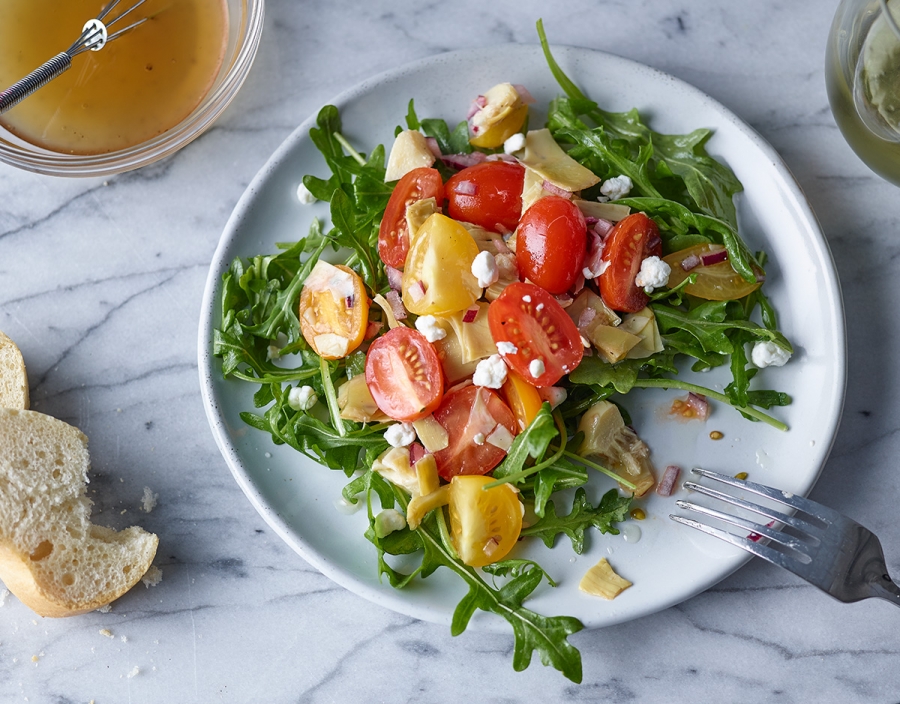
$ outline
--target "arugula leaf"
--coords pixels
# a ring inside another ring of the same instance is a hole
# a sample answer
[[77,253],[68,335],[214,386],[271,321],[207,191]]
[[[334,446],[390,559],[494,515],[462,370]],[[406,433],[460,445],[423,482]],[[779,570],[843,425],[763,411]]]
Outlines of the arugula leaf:
[[545,402],[541,407],[536,416],[525,430],[517,435],[500,465],[494,470],[493,475],[498,480],[512,477],[522,472],[528,459],[537,460],[543,457],[550,442],[560,434],[552,416],[549,404]]
[[708,301],[687,312],[657,302],[651,305],[656,317],[662,334],[675,329],[685,331],[695,337],[705,351],[723,354],[731,354],[734,350],[734,343],[726,333],[730,331],[739,330],[747,333],[748,338],[753,340],[770,341],[789,352],[794,352],[791,344],[780,332],[763,327],[752,321],[740,319],[727,319],[726,308],[728,301]]
[[584,549],[584,531],[592,525],[602,533],[618,534],[619,530],[613,524],[627,519],[632,497],[621,497],[616,489],[611,489],[604,494],[596,508],[588,502],[585,490],[580,487],[576,492],[571,510],[568,515],[558,517],[553,500],[548,501],[544,516],[534,524],[522,530],[522,536],[538,536],[548,548],[552,548],[557,536],[562,533],[569,537],[575,554],[582,554]]

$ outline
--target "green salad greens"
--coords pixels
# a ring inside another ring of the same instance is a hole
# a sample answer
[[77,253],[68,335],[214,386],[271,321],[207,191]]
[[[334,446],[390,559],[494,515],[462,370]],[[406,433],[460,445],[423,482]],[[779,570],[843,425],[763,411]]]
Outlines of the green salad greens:
[[[514,669],[526,669],[536,650],[541,660],[575,682],[582,681],[581,655],[567,638],[584,627],[575,617],[539,615],[523,605],[543,582],[555,588],[553,577],[532,560],[503,559],[478,570],[464,563],[456,552],[444,509],[431,510],[415,529],[385,530],[377,517],[388,509],[406,514],[411,493],[370,468],[390,447],[384,433],[393,422],[355,422],[342,418],[337,391],[347,380],[365,374],[366,354],[361,348],[340,359],[321,358],[302,336],[297,306],[306,280],[319,258],[331,250],[362,279],[369,298],[392,290],[377,248],[379,226],[395,184],[385,182],[385,149],[380,144],[365,155],[345,140],[338,108],[325,106],[309,134],[332,173],[327,179],[306,175],[302,183],[315,198],[330,204],[330,227],[315,221],[306,237],[280,247],[279,253],[234,260],[222,278],[221,325],[214,333],[213,347],[225,377],[258,385],[253,400],[256,410],[240,414],[246,423],[326,467],[346,473],[345,501],[365,506],[370,524],[365,534],[378,555],[378,574],[399,590],[443,567],[455,573],[469,588],[453,614],[451,634],[461,634],[478,609],[507,619],[515,636]],[[588,528],[617,535],[617,524],[629,518],[634,486],[595,458],[578,456],[580,418],[600,401],[641,388],[683,389],[732,406],[748,418],[786,431],[786,425],[764,411],[791,403],[786,393],[750,388],[756,369],[748,360],[746,346],[766,341],[790,353],[791,345],[778,330],[775,311],[759,287],[737,300],[700,300],[684,291],[697,277],[693,273],[676,286],[660,288],[649,297],[664,349],[648,356],[611,363],[593,353],[558,384],[567,391],[565,400],[554,408],[544,402],[531,423],[513,439],[489,486],[512,484],[533,514],[520,536],[538,538],[549,548],[568,539],[575,553],[583,552]],[[707,242],[723,246],[736,275],[749,282],[759,281],[766,255],[749,251],[739,235],[733,197],[742,187],[730,169],[709,156],[705,146],[712,133],[702,128],[685,135],[663,135],[646,126],[638,112],[614,113],[603,110],[572,83],[553,58],[540,22],[538,30],[545,57],[564,94],[550,102],[547,126],[559,146],[603,180],[625,174],[632,180],[631,194],[614,202],[648,214],[659,227],[665,254]],[[411,100],[405,118],[406,126],[434,139],[443,155],[472,153],[466,120],[451,128],[443,119],[420,119]],[[696,372],[728,364],[732,378],[722,394],[678,378],[678,360],[688,358]],[[618,483],[593,503],[586,485],[595,471],[612,476]],[[417,568],[407,574],[389,565],[388,556],[420,555]],[[292,402],[292,389],[309,385],[319,401],[310,407]],[[371,322],[382,321],[381,312],[374,305],[368,313]],[[439,159],[436,165],[446,177],[455,171]],[[580,194],[587,200],[599,195],[599,185]]]

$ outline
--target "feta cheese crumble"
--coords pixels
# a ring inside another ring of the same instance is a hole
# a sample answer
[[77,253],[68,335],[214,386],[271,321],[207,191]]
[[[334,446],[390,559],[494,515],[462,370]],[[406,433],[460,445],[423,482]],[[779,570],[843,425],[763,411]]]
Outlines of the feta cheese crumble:
[[311,386],[306,385],[304,386],[291,388],[288,397],[288,404],[294,411],[309,410],[317,403],[318,398],[314,390]]
[[471,274],[476,277],[478,284],[481,288],[487,288],[497,281],[499,277],[499,271],[494,257],[490,252],[482,251],[474,259],[471,266]]
[[514,134],[505,141],[503,147],[505,153],[512,154],[525,148],[526,140],[524,134],[520,133]]
[[297,197],[300,203],[305,204],[310,204],[316,201],[316,198],[302,182],[297,186]]
[[534,378],[538,378],[545,373],[545,364],[540,358],[536,358],[531,361],[529,365],[529,371],[530,375]]
[[416,328],[428,341],[432,343],[445,338],[447,334],[438,322],[436,317],[432,315],[424,315],[418,317],[415,323]]
[[415,429],[411,423],[401,422],[388,427],[384,434],[384,438],[391,446],[396,448],[409,446],[416,438]]
[[649,293],[654,289],[662,287],[667,284],[671,270],[670,266],[664,261],[655,255],[644,259],[641,264],[641,268],[635,279],[635,285]]
[[507,368],[501,356],[498,353],[480,361],[476,367],[473,377],[473,383],[477,386],[495,389],[501,388],[507,377]]
[[485,440],[485,434],[480,432],[473,435],[473,441],[475,444],[480,446],[484,444]]
[[620,175],[606,180],[600,187],[600,192],[609,200],[616,200],[628,195],[633,185],[631,180],[628,176]]
[[502,355],[516,354],[518,352],[518,348],[512,343],[507,341],[501,341],[496,343],[497,348],[499,353]]
[[759,368],[774,366],[780,367],[787,363],[791,356],[791,354],[774,343],[769,341],[763,341],[754,343],[751,354],[751,360],[753,364]]

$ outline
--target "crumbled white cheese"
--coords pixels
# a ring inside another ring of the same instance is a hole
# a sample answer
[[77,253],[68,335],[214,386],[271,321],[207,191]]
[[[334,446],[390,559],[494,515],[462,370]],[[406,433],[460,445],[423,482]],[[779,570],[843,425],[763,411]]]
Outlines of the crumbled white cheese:
[[600,190],[601,194],[610,200],[616,200],[622,198],[628,194],[632,188],[633,184],[630,178],[624,175],[619,176],[608,179],[601,185]]
[[384,434],[384,438],[391,446],[396,448],[409,446],[416,438],[416,432],[411,423],[401,422],[388,427]]
[[296,411],[309,410],[317,403],[318,399],[314,389],[311,386],[305,385],[300,387],[294,387],[290,389],[288,397],[288,405]]
[[649,293],[653,289],[662,287],[667,284],[671,271],[671,267],[663,260],[656,256],[652,256],[644,259],[641,264],[641,268],[635,279],[635,286],[643,289]]
[[478,285],[482,288],[487,288],[497,281],[499,277],[499,272],[495,258],[489,251],[482,251],[474,259],[471,266],[471,273],[478,281]]
[[302,182],[297,186],[297,197],[300,203],[305,204],[310,204],[316,201],[316,198]]
[[522,297],[522,301],[528,303],[530,303],[532,300],[531,296],[527,294]]
[[526,140],[525,135],[521,133],[516,133],[507,139],[504,143],[503,147],[505,153],[512,154],[525,148]]
[[407,526],[406,518],[400,512],[392,508],[390,509],[385,509],[376,515],[374,529],[378,537],[382,538],[397,530],[401,530]]
[[477,364],[473,377],[473,382],[476,386],[480,386],[495,389],[499,389],[505,383],[507,376],[507,368],[501,356],[497,354],[482,360]]
[[529,367],[529,372],[533,378],[537,378],[545,373],[545,365],[543,361],[539,358],[535,358],[530,362]]
[[443,328],[438,322],[436,317],[432,315],[424,315],[418,317],[415,323],[416,329],[430,342],[434,342],[445,338],[447,334]]
[[473,435],[473,441],[475,444],[480,446],[484,444],[485,440],[485,434],[480,432]]
[[512,343],[507,341],[498,341],[496,345],[498,352],[502,355],[516,354],[518,352],[518,348]]
[[595,276],[593,272],[590,268],[586,267],[584,267],[582,271],[582,276],[583,274],[584,278],[589,280],[595,278]]
[[783,366],[790,359],[791,354],[774,343],[769,341],[763,342],[756,342],[752,348],[751,357],[752,363],[759,368],[763,368],[771,366]]

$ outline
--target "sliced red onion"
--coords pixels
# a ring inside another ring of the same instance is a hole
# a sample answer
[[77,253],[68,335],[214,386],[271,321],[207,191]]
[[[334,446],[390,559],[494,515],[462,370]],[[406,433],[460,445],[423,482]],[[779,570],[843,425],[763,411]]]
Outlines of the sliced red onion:
[[566,293],[554,296],[555,299],[560,306],[565,309],[571,305],[574,301],[573,295]]
[[700,257],[695,254],[691,254],[691,255],[685,258],[681,263],[681,268],[685,271],[691,271],[702,263]]
[[573,285],[572,292],[577,295],[584,288],[586,279],[583,272],[579,272],[576,277],[575,281]]
[[474,322],[480,310],[480,308],[476,305],[466,310],[462,319],[463,323],[470,323]]
[[585,216],[585,221],[588,228],[590,228],[599,221],[599,218],[591,216]]
[[757,272],[756,275],[756,281],[760,283],[761,283],[765,282],[766,278],[765,274],[761,272]]
[[427,146],[434,156],[440,158],[442,155],[438,142],[435,138],[431,137],[427,137],[425,141]]
[[710,409],[710,405],[705,396],[691,392],[690,392],[686,400],[686,404],[693,412],[695,417],[699,419],[704,420],[709,417]]
[[599,217],[590,229],[602,238],[605,238],[614,227],[614,223],[608,220]]
[[700,256],[703,266],[709,266],[728,260],[728,255],[727,250],[722,250],[716,252],[705,254]]
[[486,160],[486,155],[480,152],[473,152],[470,154],[458,154],[442,155],[441,158],[444,163],[452,168],[461,169],[469,167],[482,162]]
[[391,290],[384,296],[390,305],[396,319],[399,320],[403,320],[407,318],[407,312],[401,300],[400,293],[394,290]]
[[680,468],[675,465],[668,465],[665,471],[657,486],[656,491],[658,495],[665,497],[671,496],[680,472]]
[[424,283],[420,281],[415,281],[410,285],[409,289],[409,293],[411,297],[414,302],[418,302],[424,298],[426,291]]
[[485,161],[502,161],[512,163],[516,163],[519,161],[513,155],[500,152],[501,153],[490,154],[486,156]]
[[513,87],[519,95],[523,103],[527,104],[534,104],[536,101],[532,94],[528,90],[524,85],[520,84],[513,84]]
[[581,330],[589,326],[592,321],[597,317],[597,311],[590,307],[586,307],[579,316],[577,324],[578,329]]
[[484,95],[479,95],[471,104],[469,108],[468,112],[466,116],[466,120],[470,119],[488,103]]
[[596,278],[601,273],[602,263],[602,258],[604,250],[604,242],[598,234],[594,231],[589,231],[590,240],[588,250],[588,255],[584,263],[584,268],[588,269],[592,275],[592,278]]
[[388,265],[385,265],[385,270],[390,287],[393,290],[398,291],[402,289],[402,271]]
[[457,194],[468,195],[475,195],[477,191],[477,186],[475,182],[462,180],[456,183],[454,187]]
[[345,297],[345,306],[347,309],[351,309],[354,307],[355,301],[355,296],[351,294],[351,295]]
[[454,392],[464,388],[473,384],[472,377],[470,376],[450,388],[445,390],[445,395],[449,395]]
[[502,237],[492,235],[491,240],[497,250],[497,254],[512,254],[512,251],[511,251]]
[[372,338],[376,337],[383,327],[383,322],[377,321],[369,321],[365,332],[364,337],[367,340],[374,339]]
[[542,188],[549,193],[565,198],[570,199],[573,197],[572,192],[559,187],[545,179],[542,184]]
[[410,465],[414,465],[427,454],[424,446],[417,442],[414,442],[409,445],[410,461]]
[[[747,539],[754,542],[758,542],[762,537],[762,536],[756,533],[751,533],[747,535]],[[767,522],[766,526],[770,528],[774,526],[775,522],[774,520]]]

